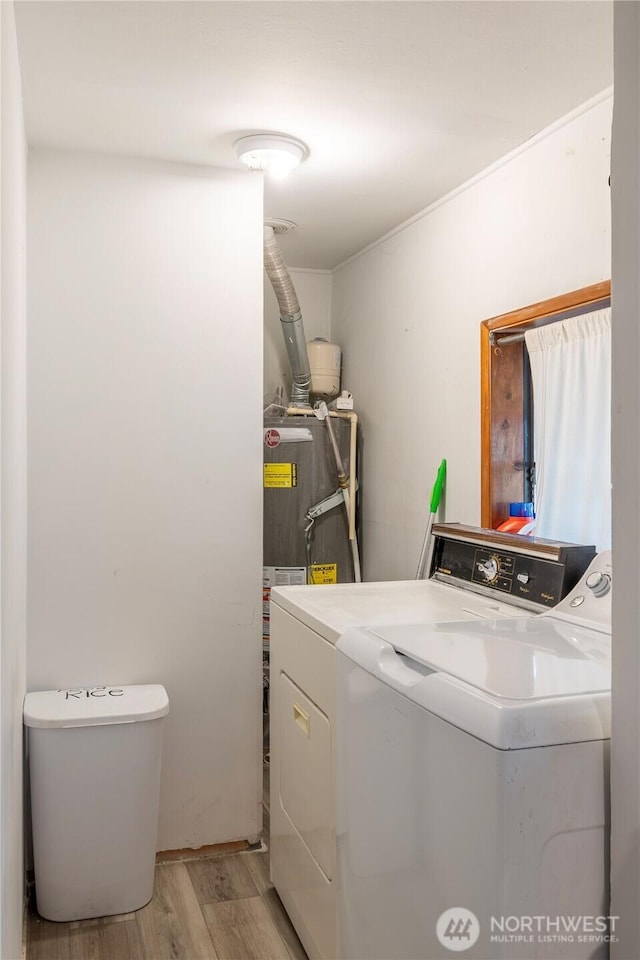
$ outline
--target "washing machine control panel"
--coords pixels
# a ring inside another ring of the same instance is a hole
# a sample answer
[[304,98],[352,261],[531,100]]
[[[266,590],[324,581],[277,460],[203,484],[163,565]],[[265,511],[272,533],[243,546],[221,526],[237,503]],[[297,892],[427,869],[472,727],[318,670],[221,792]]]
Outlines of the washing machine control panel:
[[[429,569],[431,578],[487,595],[493,595],[503,601],[537,611],[552,608],[575,586],[595,555],[595,547],[568,544],[454,524],[436,524],[433,529],[434,536]],[[605,583],[594,582],[591,591],[607,590]]]
[[612,585],[613,581],[611,551],[604,551],[595,557],[584,575],[554,611],[554,616],[559,616],[574,623],[610,631],[611,625]]
[[587,577],[585,581],[586,587],[590,590],[594,597],[603,597],[611,590],[611,576],[607,573],[596,570]]

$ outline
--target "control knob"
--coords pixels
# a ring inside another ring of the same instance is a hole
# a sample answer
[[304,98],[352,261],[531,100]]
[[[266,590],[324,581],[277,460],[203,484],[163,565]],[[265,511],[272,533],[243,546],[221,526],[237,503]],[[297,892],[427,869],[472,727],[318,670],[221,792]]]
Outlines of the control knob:
[[611,588],[611,578],[608,574],[597,571],[593,571],[586,579],[586,585],[597,598],[605,596]]
[[497,578],[499,569],[498,567],[498,563],[495,557],[489,557],[483,562],[477,564],[478,572],[484,577],[487,582],[491,582]]

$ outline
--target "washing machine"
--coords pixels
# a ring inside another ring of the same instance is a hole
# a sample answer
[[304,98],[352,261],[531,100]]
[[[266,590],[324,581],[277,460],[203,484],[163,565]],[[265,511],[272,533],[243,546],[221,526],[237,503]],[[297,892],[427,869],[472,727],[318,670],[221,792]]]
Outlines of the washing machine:
[[428,580],[283,587],[271,591],[271,698],[270,713],[271,785],[270,856],[272,880],[311,960],[336,958],[337,948],[335,777],[335,746],[336,642],[347,628],[362,624],[394,624],[431,621],[492,621],[496,619],[528,618],[552,607],[577,581],[595,554],[594,548],[516,536],[457,524],[436,524],[428,564]]
[[337,818],[338,956],[344,960],[439,960],[461,950],[472,959],[581,960],[608,956],[609,937],[615,936],[615,919],[608,918],[608,823],[611,654],[611,555],[605,552],[594,559],[584,577],[553,611],[523,619],[391,625],[349,629],[337,643]]

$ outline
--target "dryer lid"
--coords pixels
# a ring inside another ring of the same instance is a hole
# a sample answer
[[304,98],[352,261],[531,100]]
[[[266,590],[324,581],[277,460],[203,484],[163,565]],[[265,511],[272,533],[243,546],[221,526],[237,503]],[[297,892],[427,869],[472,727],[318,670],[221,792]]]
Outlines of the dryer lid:
[[342,633],[350,627],[365,624],[429,622],[502,617],[529,617],[531,612],[522,610],[497,598],[484,597],[458,587],[429,580],[412,580],[337,584],[308,586],[301,585],[272,588],[270,601],[335,645]]

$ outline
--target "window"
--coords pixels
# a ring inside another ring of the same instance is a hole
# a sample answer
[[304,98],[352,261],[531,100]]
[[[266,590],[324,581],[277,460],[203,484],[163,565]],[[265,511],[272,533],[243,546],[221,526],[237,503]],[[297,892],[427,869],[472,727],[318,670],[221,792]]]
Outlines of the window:
[[535,479],[533,459],[533,411],[530,372],[524,341],[524,331],[582,313],[590,312],[610,304],[610,281],[606,281],[484,321],[481,326],[481,520],[482,526],[495,528],[508,517],[510,502],[531,500]]

